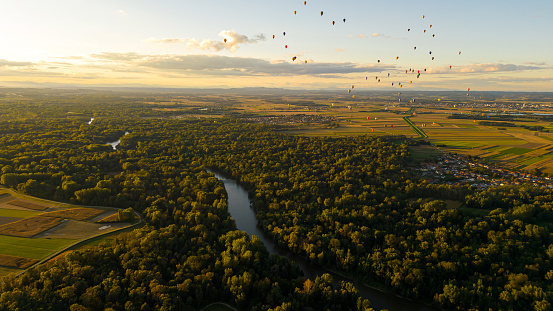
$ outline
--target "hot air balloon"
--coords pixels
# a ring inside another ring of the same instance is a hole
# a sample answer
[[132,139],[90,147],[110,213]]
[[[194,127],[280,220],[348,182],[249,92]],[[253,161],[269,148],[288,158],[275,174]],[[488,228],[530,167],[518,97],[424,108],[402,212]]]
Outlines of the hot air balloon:
[[286,32],[283,32],[283,36],[287,35],[286,34]]
[[374,128],[373,127],[372,132],[374,132]]
[[412,81],[410,81],[410,84],[412,84]]
[[294,11],[294,15],[296,15],[296,11]]
[[391,126],[393,129],[393,124]]
[[432,25],[429,25],[430,28],[432,28]]
[[351,93],[351,89],[348,89],[348,93]]
[[323,11],[322,12],[321,10],[320,15],[323,16]]
[[425,67],[424,71],[426,72],[427,70]]
[[430,56],[432,53],[432,51],[429,51]]
[[225,44],[227,41],[226,37],[224,40]]
[[399,99],[399,102],[401,102],[401,99]]
[[378,76],[375,76],[375,80],[379,79],[378,78]]
[[420,73],[418,73],[417,76],[418,79],[420,77]]
[[370,120],[370,117],[367,117],[367,120]]
[[380,80],[379,78],[377,82],[380,82]]
[[401,83],[400,85],[401,89],[403,86]]
[[352,98],[355,99],[355,95],[353,95]]
[[273,35],[272,38],[275,39],[275,35]]
[[335,21],[332,21],[332,25],[335,25]]
[[432,37],[435,37],[435,34],[433,34]]
[[432,57],[432,60],[434,60],[434,57]]
[[418,70],[417,73],[420,73],[420,70]]
[[304,1],[304,5],[306,5],[306,1]]
[[393,86],[394,84],[392,81],[391,85]]
[[368,77],[366,77],[366,80],[368,80]]
[[354,85],[352,85],[351,87],[353,90],[354,86]]
[[292,60],[294,61],[298,58],[295,56],[291,58],[293,59]]
[[441,101],[440,97],[438,100],[439,101]]
[[461,51],[459,51],[458,53],[460,56],[461,52]]
[[307,60],[303,61],[306,63],[304,64],[307,64]]
[[396,60],[399,59],[399,56],[396,56]]
[[345,17],[343,20],[344,24],[346,21]]
[[470,88],[468,88],[468,91],[470,91]]
[[414,50],[416,50],[416,46],[415,45]]
[[390,73],[388,73],[388,77],[390,77]]
[[450,65],[449,67],[451,70],[452,66],[452,65]]
[[426,33],[426,30],[423,30],[423,33]]
[[378,60],[378,63],[380,63],[380,60]]
[[407,31],[411,31],[411,28],[407,28]]
[[425,17],[425,15],[422,15],[423,20]]
[[409,72],[407,71],[409,70],[405,70],[405,73]]
[[286,48],[289,46],[285,45],[285,49]]
[[401,92],[398,92],[398,95],[401,95]]

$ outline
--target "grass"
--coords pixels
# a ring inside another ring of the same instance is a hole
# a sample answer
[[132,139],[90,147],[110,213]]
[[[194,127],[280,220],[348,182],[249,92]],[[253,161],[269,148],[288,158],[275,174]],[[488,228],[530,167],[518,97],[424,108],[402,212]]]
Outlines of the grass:
[[27,258],[40,260],[61,249],[77,241],[76,240],[66,239],[41,239],[25,238],[0,235],[0,254],[8,255]]
[[15,268],[20,269],[25,269],[39,261],[36,259],[32,259],[15,256],[0,254],[0,266]]
[[420,162],[427,161],[431,159],[432,159],[438,155],[441,155],[442,153],[441,151],[433,147],[429,146],[418,146],[414,147],[409,147],[409,148],[411,152],[411,156],[415,162]]
[[12,201],[6,203],[8,204],[29,209],[35,210],[39,210],[42,211],[47,209],[49,206],[38,204],[31,202],[20,200],[16,200]]
[[3,276],[5,276],[11,273],[18,273],[24,270],[21,269],[18,269],[14,268],[4,267],[0,266],[0,277]]
[[19,237],[31,237],[47,230],[61,223],[63,219],[50,217],[35,216],[0,226],[0,235],[7,235]]
[[23,218],[27,218],[41,214],[41,212],[33,211],[18,210],[10,209],[0,209],[0,217],[12,217]]
[[42,213],[41,216],[50,217],[56,217],[60,218],[77,220],[82,221],[97,216],[106,212],[105,210],[96,209],[92,208],[73,208],[71,209],[61,210],[57,211]]
[[119,218],[119,214],[117,213],[114,214],[109,216],[95,222],[99,223],[111,223],[120,222]]

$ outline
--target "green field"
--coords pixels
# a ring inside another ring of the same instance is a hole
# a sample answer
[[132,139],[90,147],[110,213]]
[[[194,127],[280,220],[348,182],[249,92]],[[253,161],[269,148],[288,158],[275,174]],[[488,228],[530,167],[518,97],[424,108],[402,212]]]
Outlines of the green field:
[[77,241],[78,240],[64,239],[41,239],[23,238],[0,235],[0,253],[15,256],[27,258],[37,259],[39,260],[45,258],[55,252]]
[[10,217],[27,218],[41,214],[43,212],[37,211],[27,211],[23,210],[7,209],[1,209],[0,207],[0,217]]

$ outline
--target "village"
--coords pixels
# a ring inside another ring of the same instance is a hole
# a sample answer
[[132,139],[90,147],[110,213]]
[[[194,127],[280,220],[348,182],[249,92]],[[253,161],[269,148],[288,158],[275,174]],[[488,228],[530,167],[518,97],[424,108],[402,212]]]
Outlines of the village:
[[474,159],[452,154],[445,153],[436,157],[434,162],[424,162],[414,169],[415,173],[424,178],[431,184],[438,184],[461,185],[468,184],[477,189],[483,190],[492,187],[512,185],[530,184],[537,187],[542,187],[553,188],[553,178],[536,176],[528,173],[514,171],[503,168],[499,168],[483,163],[478,162]]

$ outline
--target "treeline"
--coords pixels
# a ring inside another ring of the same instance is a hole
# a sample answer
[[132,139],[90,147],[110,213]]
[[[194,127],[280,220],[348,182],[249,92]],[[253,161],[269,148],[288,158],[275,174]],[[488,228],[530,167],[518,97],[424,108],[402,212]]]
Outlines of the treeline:
[[[37,300],[43,305],[96,309],[193,309],[219,298],[249,310],[287,310],[364,309],[367,303],[360,300],[352,284],[333,289],[327,276],[309,281],[302,278],[297,268],[280,257],[269,256],[259,242],[236,232],[226,210],[226,194],[221,182],[205,171],[204,167],[216,168],[240,181],[247,188],[262,227],[280,245],[318,264],[337,269],[362,281],[380,282],[394,292],[414,299],[432,302],[446,309],[547,310],[551,308],[553,281],[552,209],[553,191],[529,186],[503,187],[477,193],[468,186],[429,185],[410,173],[409,141],[402,137],[299,137],[280,134],[272,126],[251,124],[232,118],[181,120],[130,118],[91,123],[98,128],[89,135],[85,126],[53,118],[37,127],[11,120],[14,128],[22,133],[0,138],[1,181],[23,192],[62,201],[132,208],[143,213],[148,225],[107,245],[70,255],[50,267],[41,267],[22,278],[4,281],[0,306],[30,308]],[[129,131],[117,151],[92,148],[94,135],[117,130]],[[468,204],[466,209],[449,209],[442,199],[460,200]]]

